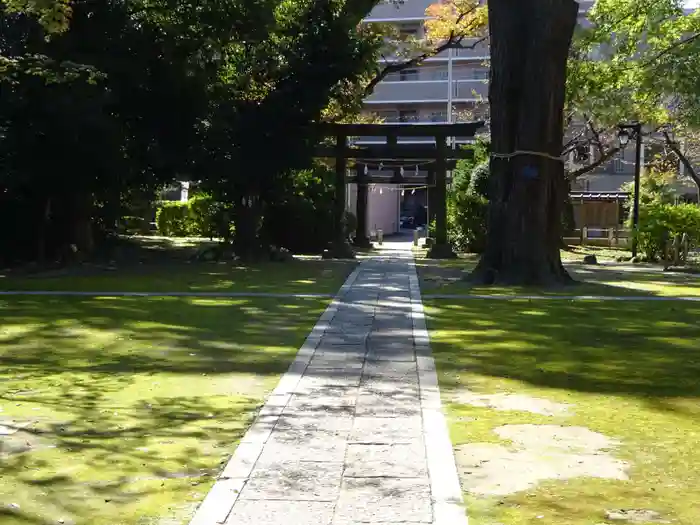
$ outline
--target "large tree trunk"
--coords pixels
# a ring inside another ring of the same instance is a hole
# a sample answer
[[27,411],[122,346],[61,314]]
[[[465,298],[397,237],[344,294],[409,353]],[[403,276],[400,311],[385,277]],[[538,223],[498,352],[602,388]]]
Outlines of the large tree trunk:
[[256,261],[262,257],[261,243],[259,237],[259,230],[262,210],[259,196],[245,196],[241,201],[234,204],[234,230],[233,246],[235,254],[244,261],[248,262],[252,262]]
[[[572,0],[488,0],[491,49],[491,75],[490,92],[492,157],[491,162],[491,196],[489,212],[487,246],[472,277],[478,282],[489,284],[556,285],[572,281],[561,264],[560,253],[563,205],[567,188],[563,163],[556,159],[561,155],[563,140],[563,110],[565,99],[566,62],[578,14],[578,3]],[[534,152],[546,154],[555,159],[544,156],[517,152]]]

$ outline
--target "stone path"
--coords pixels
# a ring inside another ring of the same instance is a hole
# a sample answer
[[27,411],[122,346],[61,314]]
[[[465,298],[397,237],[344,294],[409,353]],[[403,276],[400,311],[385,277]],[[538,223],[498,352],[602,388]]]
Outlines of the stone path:
[[452,448],[441,407],[434,362],[431,356],[416,273],[409,243],[385,244],[382,254],[360,263],[317,324],[300,351],[197,512],[190,525],[357,525],[366,523],[390,525],[406,524],[467,525]]

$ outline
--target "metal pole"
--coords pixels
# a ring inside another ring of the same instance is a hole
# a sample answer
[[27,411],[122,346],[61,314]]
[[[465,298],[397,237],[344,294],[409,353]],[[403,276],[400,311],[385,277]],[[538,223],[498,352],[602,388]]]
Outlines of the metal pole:
[[[453,124],[453,50],[452,46],[448,50],[448,74],[447,119],[448,124]],[[447,146],[455,150],[456,144],[456,137],[448,137],[448,141]],[[452,176],[451,170],[448,176]]]
[[640,181],[642,155],[642,141],[641,124],[639,124],[634,127],[634,131],[636,132],[636,144],[635,167],[634,190],[633,215],[633,227],[632,250],[632,257],[637,257],[637,235],[639,223]]
[[448,76],[447,83],[448,87],[447,100],[447,123],[451,124],[453,120],[452,116],[453,96],[452,86],[453,82],[453,66],[452,64],[453,50],[450,46],[448,49]]

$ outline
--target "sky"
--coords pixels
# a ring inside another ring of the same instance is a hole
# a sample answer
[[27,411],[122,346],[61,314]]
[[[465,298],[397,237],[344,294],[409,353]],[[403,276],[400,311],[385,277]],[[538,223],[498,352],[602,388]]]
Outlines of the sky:
[[685,6],[688,8],[696,8],[700,7],[700,0],[688,0],[685,2]]

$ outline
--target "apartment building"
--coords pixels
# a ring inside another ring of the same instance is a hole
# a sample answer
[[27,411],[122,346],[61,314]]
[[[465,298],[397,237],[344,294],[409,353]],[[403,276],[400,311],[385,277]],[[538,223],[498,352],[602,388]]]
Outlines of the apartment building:
[[[475,44],[475,40],[464,39],[463,44],[464,48],[447,50],[415,67],[390,75],[376,87],[375,92],[364,101],[364,112],[382,117],[385,122],[428,123],[443,123],[488,118],[489,47],[486,41]],[[634,148],[631,144],[624,152],[577,181],[572,189],[579,198],[617,203],[625,199],[619,188],[634,178]],[[385,1],[376,6],[365,21],[395,24],[404,35],[411,35],[421,39],[425,34],[426,9],[437,0],[405,0],[401,3]],[[427,199],[422,192],[410,196],[399,200],[399,208],[414,207]],[[579,0],[579,23],[584,26],[588,23],[585,14],[594,4],[596,0]],[[430,138],[413,137],[398,140],[402,143],[432,142]],[[679,188],[681,193],[694,194],[695,190],[691,187]],[[400,60],[394,56],[382,59],[383,63]],[[605,222],[592,216],[587,222]],[[370,143],[377,139],[365,138],[361,142]],[[589,226],[608,226],[603,224],[585,224]],[[648,150],[646,158],[651,158],[652,152]],[[457,144],[465,139],[456,138]]]
[[[462,120],[469,114],[469,120],[483,116],[488,95],[489,51],[487,42],[482,42],[469,49],[452,49],[426,60],[420,66],[389,75],[365,101],[365,111],[381,116],[387,122],[435,123],[456,122]],[[425,37],[424,23],[426,19],[425,10],[436,0],[406,0],[401,4],[383,2],[376,6],[366,21],[396,24],[402,34],[419,38]],[[387,63],[398,59],[394,57],[387,57],[381,61]],[[448,115],[448,104],[451,100],[452,115]],[[474,41],[464,40],[464,46],[472,45]],[[448,81],[451,74],[452,81],[450,86]],[[413,141],[425,141],[419,137]]]

